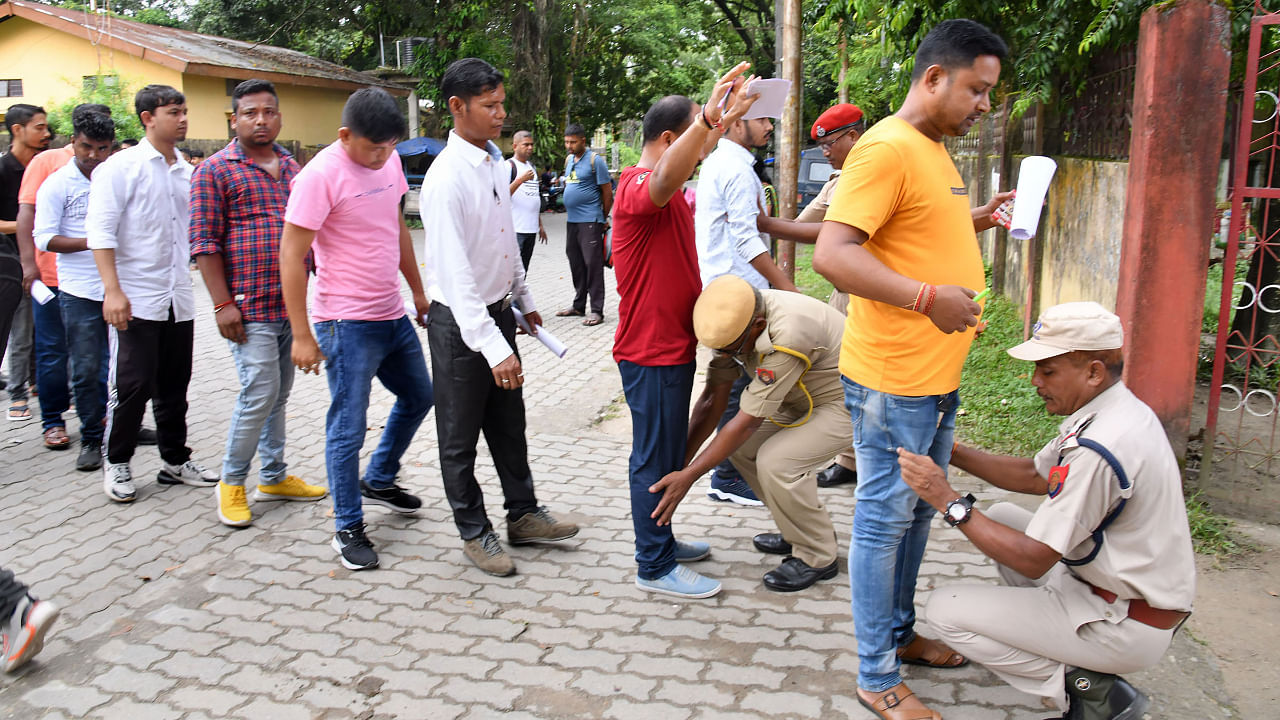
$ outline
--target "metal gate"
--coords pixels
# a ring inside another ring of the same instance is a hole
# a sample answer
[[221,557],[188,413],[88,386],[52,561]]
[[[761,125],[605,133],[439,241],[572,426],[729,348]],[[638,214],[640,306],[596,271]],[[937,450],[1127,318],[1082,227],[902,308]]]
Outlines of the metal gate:
[[1280,415],[1277,411],[1277,376],[1280,371],[1280,236],[1280,13],[1256,14],[1252,21],[1239,129],[1235,144],[1232,172],[1231,214],[1223,265],[1222,292],[1208,408],[1200,485],[1228,493],[1226,499],[1253,509],[1253,513],[1274,517],[1280,510],[1280,502],[1271,491],[1280,469]]

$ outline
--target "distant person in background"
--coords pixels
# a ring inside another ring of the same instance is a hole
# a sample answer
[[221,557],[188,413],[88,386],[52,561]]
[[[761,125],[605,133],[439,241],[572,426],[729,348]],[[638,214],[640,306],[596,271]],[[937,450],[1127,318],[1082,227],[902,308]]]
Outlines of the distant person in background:
[[10,137],[8,152],[0,156],[0,237],[1,253],[18,258],[21,264],[18,277],[20,294],[13,308],[0,307],[0,359],[9,358],[7,383],[10,399],[8,417],[9,421],[26,422],[32,417],[28,402],[33,356],[33,318],[29,294],[30,284],[40,276],[32,247],[19,245],[16,237],[19,193],[26,167],[36,155],[46,149],[52,136],[48,126],[47,116],[43,108],[27,104],[14,104],[7,109],[4,123]]
[[[585,128],[575,122],[566,128],[564,137],[566,150],[564,204],[567,212],[566,247],[575,294],[571,306],[555,313],[561,317],[586,316],[582,325],[595,326],[603,322],[604,298],[604,240],[613,203],[612,181],[605,160],[588,148]],[[590,299],[590,314],[586,311]]]
[[244,487],[255,451],[259,455],[261,466],[254,501],[316,501],[326,496],[327,490],[288,473],[284,456],[286,437],[286,405],[296,371],[291,360],[292,336],[280,286],[280,239],[291,182],[300,169],[292,155],[275,141],[283,124],[275,87],[265,80],[251,79],[238,84],[232,94],[234,140],[195,170],[192,177],[190,251],[199,267],[214,306],[214,315],[220,334],[227,339],[241,386],[230,420],[217,495],[217,517],[222,524],[240,528],[253,522]]
[[510,191],[512,199],[512,212],[515,231],[519,244],[522,263],[527,273],[536,240],[547,243],[547,235],[540,216],[541,202],[539,183],[534,166],[530,162],[535,147],[531,132],[522,130],[513,135],[513,156],[508,160],[511,170]]

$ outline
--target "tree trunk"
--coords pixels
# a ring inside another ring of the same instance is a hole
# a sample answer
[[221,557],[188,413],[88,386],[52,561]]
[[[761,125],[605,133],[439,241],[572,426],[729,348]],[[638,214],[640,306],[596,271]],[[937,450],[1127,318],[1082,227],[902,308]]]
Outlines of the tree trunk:
[[[796,217],[797,203],[797,185],[800,157],[801,94],[803,79],[800,53],[802,40],[800,0],[779,0],[784,3],[782,15],[782,77],[791,80],[792,84],[779,124],[778,167],[777,183],[781,217],[790,219]],[[793,241],[784,240],[779,242],[778,264],[788,278],[794,280],[795,272],[795,246]]]
[[554,0],[532,0],[528,3],[516,3],[512,21],[512,34],[514,66],[510,74],[509,85],[519,81],[518,87],[511,88],[514,92],[509,112],[516,124],[526,129],[538,115],[549,116],[551,97],[551,71],[552,65],[548,40],[550,20],[556,10]]
[[567,127],[571,120],[573,92],[574,72],[577,61],[578,38],[582,28],[582,7],[575,1],[571,10],[573,14],[573,30],[571,35],[570,46],[567,58],[564,98],[564,112],[563,125]]
[[847,78],[849,67],[846,22],[842,19],[837,22],[839,39],[837,48],[839,61],[838,82],[838,103],[849,103],[849,96],[847,84]]

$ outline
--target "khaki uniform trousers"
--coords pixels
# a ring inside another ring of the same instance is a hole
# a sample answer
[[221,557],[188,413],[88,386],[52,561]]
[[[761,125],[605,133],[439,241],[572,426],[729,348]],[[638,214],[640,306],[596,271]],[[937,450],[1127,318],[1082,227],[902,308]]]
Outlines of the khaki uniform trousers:
[[[851,425],[848,413],[841,402],[814,406],[813,414],[805,424],[792,428],[782,428],[767,419],[730,459],[746,482],[769,509],[782,535],[793,547],[793,555],[812,567],[825,567],[836,561],[838,551],[834,527],[827,511],[819,499],[816,475],[840,450],[851,445]],[[783,424],[795,423],[800,417],[778,416],[776,420]]]
[[[927,621],[952,649],[983,665],[1017,689],[1050,700],[1061,710],[1067,710],[1064,675],[1068,667],[1115,674],[1129,673],[1156,665],[1170,644],[1174,630],[1160,630],[1128,618],[1117,619],[1102,599],[1060,563],[1035,582],[1005,567],[996,565],[1006,586],[984,585],[945,586],[934,590],[924,610]],[[985,512],[991,519],[1024,532],[1033,514],[1011,503],[998,503]]]
[[[856,471],[856,461],[855,454],[852,447],[846,447],[834,458],[834,462],[838,464],[847,470]],[[849,300],[849,294],[837,290],[833,290],[829,298],[828,304],[837,309],[843,314],[847,315]]]

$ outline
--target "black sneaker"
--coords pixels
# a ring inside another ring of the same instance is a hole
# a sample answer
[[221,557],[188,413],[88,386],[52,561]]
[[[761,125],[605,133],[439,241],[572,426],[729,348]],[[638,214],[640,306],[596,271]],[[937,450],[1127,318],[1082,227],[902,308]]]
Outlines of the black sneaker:
[[101,442],[96,440],[88,440],[82,439],[81,444],[81,448],[76,461],[76,469],[80,471],[92,471],[100,469],[102,464],[102,449]]
[[363,480],[360,480],[360,490],[364,504],[374,504],[386,507],[397,513],[406,514],[415,514],[423,504],[419,498],[407,492],[395,483],[386,488],[374,488]]
[[351,528],[337,531],[330,545],[339,553],[343,566],[352,570],[359,570],[372,569],[378,567],[378,557],[371,542],[365,534],[365,525],[361,523]]
[[140,427],[138,431],[136,443],[139,445],[147,445],[149,446],[158,444],[158,440],[156,432],[154,429],[146,427]]

